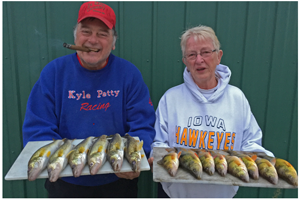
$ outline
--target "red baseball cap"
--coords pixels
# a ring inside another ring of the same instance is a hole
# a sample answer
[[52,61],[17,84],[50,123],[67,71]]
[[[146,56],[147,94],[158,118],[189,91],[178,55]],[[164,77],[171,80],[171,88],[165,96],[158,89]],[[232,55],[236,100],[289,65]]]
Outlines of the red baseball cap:
[[78,15],[78,18],[77,23],[81,22],[84,19],[90,17],[94,17],[102,21],[107,25],[109,29],[113,29],[111,28],[115,27],[116,21],[116,17],[114,12],[112,8],[105,4],[99,2],[89,1],[91,2],[86,2],[81,5]]

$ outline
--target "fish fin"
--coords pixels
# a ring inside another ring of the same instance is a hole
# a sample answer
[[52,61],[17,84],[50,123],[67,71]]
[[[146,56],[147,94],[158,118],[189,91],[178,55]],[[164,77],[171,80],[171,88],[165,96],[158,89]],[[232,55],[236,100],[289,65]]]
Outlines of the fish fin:
[[63,138],[62,140],[64,143],[67,139],[68,138]]
[[273,166],[276,164],[276,158],[274,158],[269,161]]
[[161,160],[157,161],[157,164],[162,165],[163,165],[163,161],[164,162],[162,158]]
[[141,150],[143,146],[143,140],[139,142],[137,150],[140,151],[141,151]]
[[83,153],[85,151],[85,147],[82,146],[77,150],[81,153]]
[[52,138],[53,141],[56,141],[54,140],[56,139]]
[[177,159],[178,157],[178,160],[181,155],[181,150],[178,154]]
[[63,155],[64,150],[62,149],[61,148],[58,152],[58,157],[62,157]]
[[40,152],[39,157],[42,157],[44,154],[46,150],[44,149],[46,148],[42,148]]
[[86,151],[87,155],[89,153],[89,149],[87,149]]
[[102,152],[103,148],[103,146],[99,146],[98,151],[98,152]]
[[175,149],[173,148],[166,148],[165,150],[168,152],[175,151]]
[[257,154],[256,156],[255,154],[251,156],[251,159],[255,161],[257,158]]
[[[237,160],[234,160],[234,164],[235,162],[238,166],[241,165],[241,162]],[[239,159],[242,161],[240,158]]]
[[111,138],[115,135],[109,135],[108,134],[107,139],[113,139]]
[[49,157],[51,155],[51,151],[48,151],[46,156]]
[[195,152],[194,153],[196,156],[197,157],[199,158],[198,154]]
[[70,151],[66,156],[68,158],[71,153],[75,151],[74,149]]

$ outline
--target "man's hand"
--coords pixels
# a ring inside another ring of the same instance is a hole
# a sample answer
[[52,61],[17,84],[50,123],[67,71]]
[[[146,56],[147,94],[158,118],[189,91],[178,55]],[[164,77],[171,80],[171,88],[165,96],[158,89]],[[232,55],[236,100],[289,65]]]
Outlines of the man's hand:
[[133,180],[135,178],[139,177],[140,173],[141,172],[123,172],[121,173],[115,173],[117,177],[127,179]]
[[150,164],[151,171],[153,174],[153,165],[154,157],[150,157],[148,160],[149,166]]

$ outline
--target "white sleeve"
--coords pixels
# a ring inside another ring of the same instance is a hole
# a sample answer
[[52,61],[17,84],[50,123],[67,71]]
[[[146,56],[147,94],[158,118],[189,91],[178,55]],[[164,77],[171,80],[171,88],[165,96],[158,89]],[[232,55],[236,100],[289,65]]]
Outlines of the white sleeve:
[[167,107],[165,101],[165,94],[160,100],[158,107],[156,111],[156,119],[154,129],[155,127],[156,134],[153,142],[151,146],[150,158],[151,157],[153,156],[153,147],[169,147],[169,143],[168,126]]

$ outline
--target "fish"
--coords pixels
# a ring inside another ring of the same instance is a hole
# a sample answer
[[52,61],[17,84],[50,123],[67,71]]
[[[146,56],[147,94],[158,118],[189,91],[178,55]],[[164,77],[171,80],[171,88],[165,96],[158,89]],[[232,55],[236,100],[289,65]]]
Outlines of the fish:
[[228,172],[234,176],[240,179],[245,182],[249,182],[249,175],[246,166],[241,159],[236,156],[230,156],[226,155],[225,157],[228,164]]
[[181,152],[181,154],[179,158],[179,164],[185,168],[190,171],[195,175],[197,179],[201,179],[202,177],[203,171],[202,164],[199,158],[198,157],[197,153],[191,150],[183,148],[180,148],[177,150]]
[[89,151],[90,147],[91,147],[95,140],[95,137],[91,136],[85,139],[76,146],[70,153],[69,159],[68,162],[72,170],[73,174],[74,177],[78,177],[81,175],[82,171],[84,168],[87,161],[87,155]]
[[49,162],[47,168],[49,179],[50,182],[55,182],[59,177],[60,173],[64,170],[68,163],[68,158],[72,149],[75,147],[72,143],[73,143],[74,139],[72,140],[67,139],[63,142],[65,143],[57,149],[54,154],[50,156]]
[[285,159],[276,158],[275,168],[276,168],[278,175],[289,183],[295,186],[298,186],[298,179],[297,172],[294,168],[288,161],[284,160]]
[[273,184],[275,184],[275,186],[278,182],[278,175],[276,170],[272,163],[266,159],[258,157],[257,158],[255,161],[258,167],[259,172],[260,176],[261,176]]
[[251,156],[241,153],[240,153],[236,151],[227,151],[232,155],[234,155],[240,158],[244,163],[245,164],[249,174],[249,176],[255,180],[258,180],[259,178],[259,174],[258,167],[255,162],[256,158],[257,160],[257,155],[253,154]]
[[203,170],[210,175],[213,175],[215,171],[215,167],[214,160],[210,152],[209,152],[204,149],[199,149],[201,150],[196,150],[199,158],[202,164]]
[[119,172],[121,169],[123,163],[124,155],[124,146],[125,148],[124,142],[120,134],[117,133],[113,135],[113,136],[109,143],[107,153],[107,159],[111,166],[114,171]]
[[213,156],[215,165],[215,169],[220,175],[224,177],[225,175],[226,177],[228,167],[227,164],[227,163],[226,159],[224,155],[214,151],[210,151],[212,156]]
[[28,165],[28,180],[30,181],[34,181],[47,166],[50,157],[64,142],[64,140],[52,140],[54,141],[40,148],[33,154],[29,160]]
[[157,164],[162,165],[168,172],[172,177],[175,177],[178,170],[179,164],[179,159],[181,155],[181,151],[177,153],[177,152],[175,148],[170,148],[172,149],[167,149],[165,150],[169,152],[167,154],[163,156],[161,160],[157,161]]
[[[142,157],[141,152],[140,152],[143,146],[143,140],[141,141],[137,140],[129,135],[130,134],[125,134],[124,138],[126,138],[127,139],[124,150],[125,154],[125,156],[131,167],[134,172],[140,172],[140,166]],[[144,158],[144,155],[143,156]]]
[[250,155],[256,154],[258,158],[259,157],[267,160],[274,166],[275,166],[276,160],[276,158],[271,156],[266,155],[264,152],[254,152],[251,154],[250,152]]
[[107,135],[103,135],[97,138],[97,139],[92,146],[88,154],[87,159],[89,167],[90,173],[92,175],[93,175],[97,174],[101,167],[102,167],[106,160],[107,152],[107,148],[108,144]]

